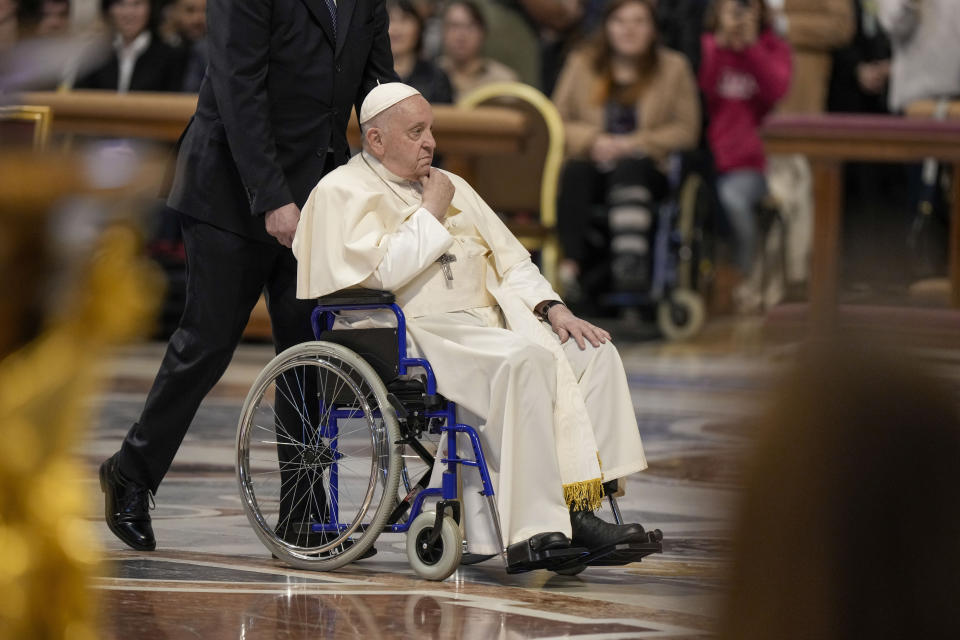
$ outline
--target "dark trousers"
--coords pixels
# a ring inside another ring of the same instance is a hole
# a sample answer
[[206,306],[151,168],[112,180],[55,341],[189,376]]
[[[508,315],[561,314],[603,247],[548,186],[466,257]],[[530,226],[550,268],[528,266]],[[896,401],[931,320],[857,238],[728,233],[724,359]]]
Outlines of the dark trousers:
[[[565,256],[579,263],[582,273],[595,269],[598,264],[610,271],[615,280],[627,280],[627,284],[634,286],[644,279],[648,270],[652,230],[656,220],[656,205],[668,193],[668,181],[651,158],[628,157],[621,159],[610,171],[601,171],[593,161],[573,159],[567,161],[562,173],[557,210],[558,235]],[[598,232],[594,224],[594,211],[599,208],[605,218],[602,230]]]
[[315,302],[296,299],[296,261],[291,250],[278,244],[268,244],[252,240],[182,215],[182,228],[187,264],[187,291],[185,307],[179,326],[171,337],[163,360],[138,422],[132,426],[122,445],[119,458],[119,469],[124,476],[155,491],[169,468],[201,402],[226,370],[252,311],[262,292],[266,297],[277,352],[299,343],[314,339],[309,318]]

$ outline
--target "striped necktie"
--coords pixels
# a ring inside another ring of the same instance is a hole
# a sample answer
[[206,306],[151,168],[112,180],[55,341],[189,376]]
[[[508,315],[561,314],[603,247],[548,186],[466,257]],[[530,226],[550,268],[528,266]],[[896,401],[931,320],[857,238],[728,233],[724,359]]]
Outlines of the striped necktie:
[[337,5],[335,0],[325,0],[327,7],[331,17],[333,29],[333,34],[335,40],[337,36]]

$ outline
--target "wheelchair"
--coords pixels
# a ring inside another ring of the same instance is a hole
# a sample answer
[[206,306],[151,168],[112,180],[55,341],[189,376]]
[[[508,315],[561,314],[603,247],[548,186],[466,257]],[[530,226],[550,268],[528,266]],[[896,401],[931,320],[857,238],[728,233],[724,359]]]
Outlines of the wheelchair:
[[[456,405],[441,396],[429,361],[406,356],[406,320],[392,293],[352,288],[319,299],[310,319],[317,341],[296,345],[277,355],[260,373],[243,404],[236,442],[236,468],[243,509],[258,538],[276,558],[296,568],[326,571],[336,569],[364,556],[381,533],[405,533],[408,559],[416,574],[428,580],[444,580],[461,565],[465,548],[460,471],[472,466],[480,476],[482,489],[498,539],[503,539],[492,485],[479,435],[473,427],[456,422]],[[570,548],[547,550],[531,549],[526,540],[500,550],[508,574],[546,568],[570,576],[589,566],[625,564],[662,551],[662,533],[653,531],[644,543],[623,544],[601,549]],[[332,329],[336,313],[350,310],[390,310],[396,318],[395,328]],[[440,483],[430,483],[438,454],[443,470]],[[465,435],[467,456],[459,455],[457,434]],[[617,523],[621,521],[614,496],[609,496]]]
[[703,159],[695,152],[671,154],[667,174],[669,193],[656,208],[651,242],[649,286],[644,290],[613,290],[609,256],[610,236],[607,207],[600,204],[594,207],[586,234],[592,257],[584,269],[588,283],[584,288],[598,293],[596,300],[602,310],[617,310],[632,319],[638,310],[653,308],[658,330],[668,340],[681,342],[699,334],[706,321],[706,295],[713,276],[713,230],[709,228],[713,217],[715,205]]

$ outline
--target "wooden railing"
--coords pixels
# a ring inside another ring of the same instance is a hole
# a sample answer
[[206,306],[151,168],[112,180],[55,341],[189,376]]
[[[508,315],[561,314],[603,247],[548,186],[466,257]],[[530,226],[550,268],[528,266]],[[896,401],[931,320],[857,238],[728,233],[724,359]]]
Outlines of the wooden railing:
[[960,121],[936,121],[888,116],[822,115],[818,116],[780,116],[772,118],[762,130],[768,153],[804,154],[810,159],[814,184],[814,222],[809,293],[811,318],[816,326],[831,324],[836,312],[843,193],[842,164],[851,161],[874,162],[917,162],[929,157],[954,163],[949,275],[951,284],[951,305],[960,308]]
[[[197,98],[194,94],[140,93],[118,94],[114,92],[80,90],[69,92],[36,92],[22,94],[16,101],[22,104],[49,106],[53,111],[53,135],[70,134],[87,136],[140,138],[175,143],[196,107]],[[482,155],[519,152],[528,133],[527,117],[517,110],[499,107],[483,107],[469,110],[438,104],[434,109],[434,132],[440,151],[455,172],[469,174],[472,159]],[[348,137],[353,145],[360,146],[359,130],[355,117],[350,122]]]

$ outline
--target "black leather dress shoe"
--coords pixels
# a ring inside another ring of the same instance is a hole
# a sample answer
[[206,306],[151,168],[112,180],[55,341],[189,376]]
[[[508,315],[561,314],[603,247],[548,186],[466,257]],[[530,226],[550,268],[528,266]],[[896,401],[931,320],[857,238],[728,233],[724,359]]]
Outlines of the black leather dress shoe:
[[[325,534],[312,532],[308,530],[306,534],[289,531],[284,534],[280,534],[280,537],[289,544],[302,547],[310,547],[319,546],[327,541]],[[354,561],[369,559],[377,554],[377,550],[375,546],[371,546]],[[342,544],[339,552],[342,553],[351,547],[355,543],[349,539]],[[275,554],[271,553],[272,559],[280,559]],[[309,554],[312,555],[320,555],[318,554]],[[275,529],[278,534],[280,533]]]
[[572,539],[572,544],[593,550],[624,543],[647,542],[647,537],[643,527],[638,524],[630,524],[618,525],[605,522],[598,517],[591,511],[586,510],[584,511],[571,511]]
[[117,468],[116,454],[101,464],[99,474],[101,488],[105,495],[105,518],[109,528],[119,539],[132,548],[139,551],[151,551],[157,548],[149,513],[152,494],[148,489],[124,478]]
[[466,552],[462,554],[460,565],[472,565],[480,563],[495,557],[498,554],[481,554]]

